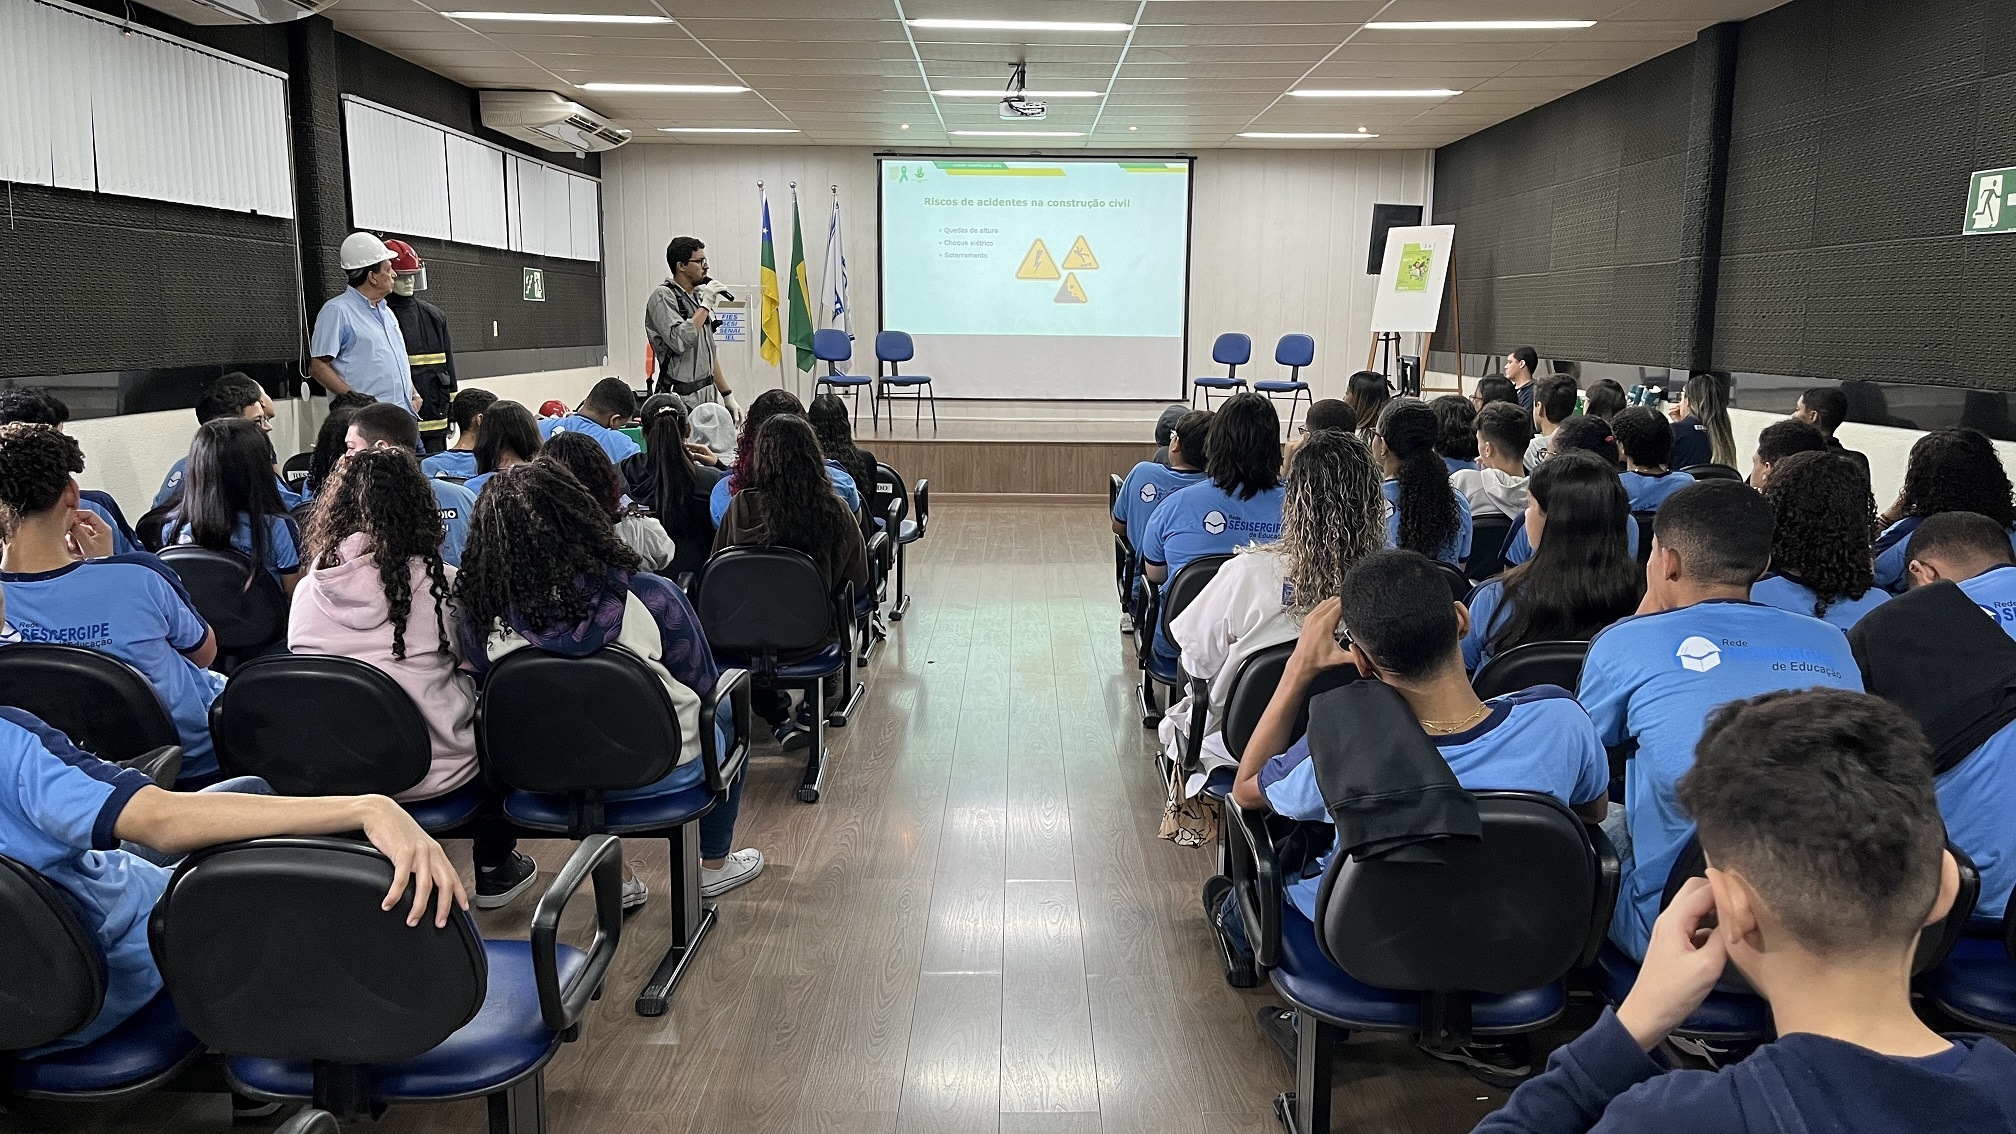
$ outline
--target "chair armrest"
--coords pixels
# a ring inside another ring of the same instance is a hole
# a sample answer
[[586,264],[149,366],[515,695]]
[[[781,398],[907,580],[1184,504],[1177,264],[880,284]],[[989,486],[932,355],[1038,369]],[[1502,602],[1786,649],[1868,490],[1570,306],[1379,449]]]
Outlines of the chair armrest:
[[1143,586],[1134,614],[1136,659],[1137,669],[1145,671],[1152,651],[1156,628],[1160,619],[1162,585],[1143,574],[1140,578]]
[[692,572],[681,572],[673,580],[676,586],[686,595],[690,602],[695,596],[696,575]]
[[121,763],[122,767],[140,771],[147,775],[159,786],[172,790],[175,781],[179,776],[184,750],[179,746],[167,745]]
[[928,527],[929,503],[929,478],[920,478],[914,487],[912,495],[916,515],[917,537],[921,539],[925,534]]
[[340,1126],[332,1114],[326,1111],[311,1108],[302,1110],[274,1131],[274,1134],[341,1134]]
[[[584,839],[540,899],[531,924],[531,951],[542,1020],[549,1029],[567,1036],[578,1026],[588,1003],[598,989],[618,947],[623,922],[621,842],[615,837],[600,833]],[[565,906],[584,881],[593,876],[597,929],[585,964],[564,989],[558,976],[558,926]]]
[[1185,774],[1198,770],[1201,765],[1201,753],[1206,722],[1210,691],[1208,678],[1192,677],[1189,684],[1191,707],[1186,733],[1182,769]]
[[1237,805],[1229,793],[1221,802],[1221,838],[1225,838],[1236,904],[1259,967],[1272,970],[1278,963],[1280,944],[1280,913],[1283,891],[1272,839],[1266,828],[1266,812],[1247,811]]
[[877,531],[866,543],[866,557],[871,564],[881,563],[889,556],[892,537],[887,531]]
[[1603,829],[1597,824],[1584,822],[1583,826],[1595,857],[1596,871],[1596,890],[1589,929],[1576,967],[1585,968],[1593,964],[1607,935],[1621,887],[1621,862],[1619,854]]
[[[701,755],[709,789],[717,794],[726,790],[741,772],[751,747],[751,678],[747,669],[729,668],[720,673],[711,699],[703,701],[700,707]],[[729,750],[724,753],[717,750],[717,726],[724,703],[728,706],[731,722]]]

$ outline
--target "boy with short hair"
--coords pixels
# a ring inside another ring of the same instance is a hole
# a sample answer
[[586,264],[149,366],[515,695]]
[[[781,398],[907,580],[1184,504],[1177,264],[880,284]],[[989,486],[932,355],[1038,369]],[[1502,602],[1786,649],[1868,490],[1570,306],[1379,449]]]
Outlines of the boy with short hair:
[[1647,406],[1628,406],[1609,418],[1610,428],[1625,461],[1625,470],[1619,475],[1633,512],[1655,512],[1667,497],[1696,480],[1691,474],[1670,470],[1673,437],[1671,425],[1661,413]]
[[1848,413],[1848,398],[1839,386],[1819,386],[1802,391],[1792,416],[1816,427],[1824,435],[1826,447],[1831,451],[1844,453],[1859,464],[1865,477],[1869,475],[1869,464],[1867,456],[1861,452],[1845,448],[1836,435],[1837,428],[1846,421]]
[[[257,382],[242,372],[235,371],[223,375],[204,390],[195,407],[198,426],[220,418],[243,417],[254,422],[269,434],[276,411],[270,397]],[[154,509],[162,508],[181,488],[188,459],[186,454],[172,465],[151,504]],[[288,487],[276,467],[275,476],[283,504],[290,509],[298,507],[306,499]]]
[[1948,512],[1926,517],[1908,538],[1906,574],[1911,588],[1943,580],[1954,582],[2011,636],[2016,638],[2016,569],[2016,553],[2012,551],[2008,532],[1988,517],[1969,512]]
[[[346,453],[375,448],[404,448],[417,456],[421,440],[416,419],[400,407],[386,403],[375,403],[361,409],[351,418],[345,438]],[[436,478],[427,478],[427,483],[435,498],[444,533],[440,556],[445,564],[459,569],[476,497],[462,485]]]
[[[1477,1134],[1580,1134],[1585,1131],[1889,1132],[2009,1130],[2016,1111],[2016,1056],[1992,1038],[1935,1034],[1917,1018],[1910,1000],[1911,968],[1920,933],[1951,910],[1959,882],[1933,795],[1930,749],[1912,721],[1878,698],[1845,691],[1776,692],[1725,706],[1710,721],[1677,799],[1697,822],[1708,876],[1689,880],[1657,922],[1637,980],[1621,1007],[1552,1055],[1547,1072],[1517,1089],[1505,1107],[1478,1124]],[[1723,974],[1732,964],[1770,1004],[1779,1038],[1721,1071],[1668,1071],[1648,1054],[1701,1004]]]
[[[1210,411],[1192,410],[1183,414],[1174,424],[1166,444],[1167,462],[1142,461],[1127,474],[1113,505],[1112,531],[1127,538],[1129,545],[1138,549],[1149,521],[1160,504],[1173,493],[1205,479],[1204,462],[1208,432],[1213,415]],[[1138,588],[1139,562],[1134,563],[1129,594]],[[1132,614],[1122,613],[1123,631],[1132,632]]]
[[594,438],[617,465],[641,451],[641,447],[619,429],[636,418],[638,410],[635,394],[626,381],[616,377],[607,377],[597,382],[577,410],[561,416],[541,419],[538,423],[542,441],[561,431],[583,432]]
[[1670,495],[1657,514],[1646,574],[1646,594],[1637,614],[1604,630],[1591,641],[1577,696],[1593,720],[1603,745],[1631,750],[1626,776],[1626,839],[1618,839],[1624,874],[1610,933],[1613,942],[1635,959],[1643,956],[1669,873],[1693,829],[1677,802],[1678,783],[1689,767],[1706,717],[1721,704],[1770,691],[1819,685],[1862,691],[1861,675],[1843,631],[1823,621],[1750,601],[1750,588],[1767,568],[1774,529],[1772,508],[1762,496],[1739,482],[1713,479],[1688,486]]
[[1574,379],[1566,375],[1550,375],[1531,383],[1533,394],[1531,412],[1536,433],[1528,445],[1523,462],[1529,472],[1546,459],[1551,439],[1561,423],[1576,413],[1579,392]]
[[483,413],[498,399],[496,393],[477,387],[465,387],[456,393],[450,405],[450,420],[457,430],[452,447],[426,457],[421,463],[423,472],[430,477],[453,478],[464,481],[477,474],[474,450],[479,436]]
[[1784,458],[1799,452],[1822,451],[1826,448],[1824,439],[1817,429],[1803,420],[1788,418],[1772,424],[1761,431],[1748,480],[1751,486],[1760,491],[1766,486],[1772,466]]
[[1526,511],[1528,471],[1523,458],[1534,438],[1531,415],[1512,402],[1486,402],[1477,413],[1476,431],[1479,454],[1476,469],[1451,473],[1451,484],[1469,503],[1473,516],[1494,513],[1517,519]]
[[[0,426],[16,421],[50,425],[63,432],[70,417],[70,410],[66,403],[44,387],[22,386],[0,391]],[[95,513],[112,528],[113,554],[130,554],[144,550],[127,521],[117,501],[107,492],[96,490],[80,490],[80,507]]]

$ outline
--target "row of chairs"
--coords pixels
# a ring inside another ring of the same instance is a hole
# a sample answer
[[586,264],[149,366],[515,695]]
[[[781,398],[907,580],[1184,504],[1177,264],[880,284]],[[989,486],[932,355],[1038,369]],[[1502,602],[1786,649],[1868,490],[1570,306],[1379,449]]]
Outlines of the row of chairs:
[[[1291,334],[1280,337],[1273,356],[1276,364],[1289,368],[1289,379],[1255,380],[1251,388],[1272,400],[1278,395],[1288,394],[1290,403],[1288,426],[1289,436],[1293,435],[1297,403],[1310,398],[1309,385],[1298,376],[1302,368],[1313,364],[1315,340],[1307,334]],[[1252,354],[1252,338],[1245,333],[1227,332],[1214,339],[1212,362],[1227,368],[1223,376],[1199,376],[1192,379],[1192,405],[1201,395],[1204,409],[1209,410],[1213,391],[1225,398],[1247,389],[1247,381],[1237,375],[1237,368],[1250,362]]]
[[[830,328],[814,331],[813,352],[815,359],[828,363],[828,372],[817,379],[815,387],[825,387],[842,396],[851,396],[857,422],[860,390],[871,386],[871,422],[879,426],[879,411],[884,403],[906,398],[914,401],[913,426],[920,427],[924,403],[929,403],[935,435],[937,424],[932,378],[926,375],[900,373],[900,364],[913,360],[915,353],[912,337],[903,331],[880,331],[875,338],[877,369],[873,376],[840,372],[838,365],[852,358],[852,338],[846,331]],[[895,407],[891,403],[892,425]]]

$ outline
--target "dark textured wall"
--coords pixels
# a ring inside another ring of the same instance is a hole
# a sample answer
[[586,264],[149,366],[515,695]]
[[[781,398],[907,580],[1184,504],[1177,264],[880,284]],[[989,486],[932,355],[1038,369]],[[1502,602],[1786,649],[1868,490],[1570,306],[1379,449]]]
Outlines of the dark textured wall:
[[1745,22],[1738,66],[1719,298],[1715,313],[1716,363],[1729,370],[2016,389],[2016,320],[2009,316],[2010,295],[2016,294],[2016,235],[1960,236],[1970,172],[2016,164],[2016,27],[2008,0],[1799,0]]

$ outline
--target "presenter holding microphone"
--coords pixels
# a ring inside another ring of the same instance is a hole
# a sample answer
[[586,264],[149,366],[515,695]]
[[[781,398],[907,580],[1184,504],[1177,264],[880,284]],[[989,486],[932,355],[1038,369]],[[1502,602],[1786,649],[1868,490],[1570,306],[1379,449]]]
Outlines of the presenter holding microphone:
[[708,402],[720,402],[739,420],[741,413],[723,373],[712,332],[717,323],[707,305],[717,289],[710,287],[705,246],[696,237],[682,236],[671,240],[665,256],[672,275],[649,295],[644,315],[645,330],[659,367],[653,383],[653,392],[677,394],[689,409]]

